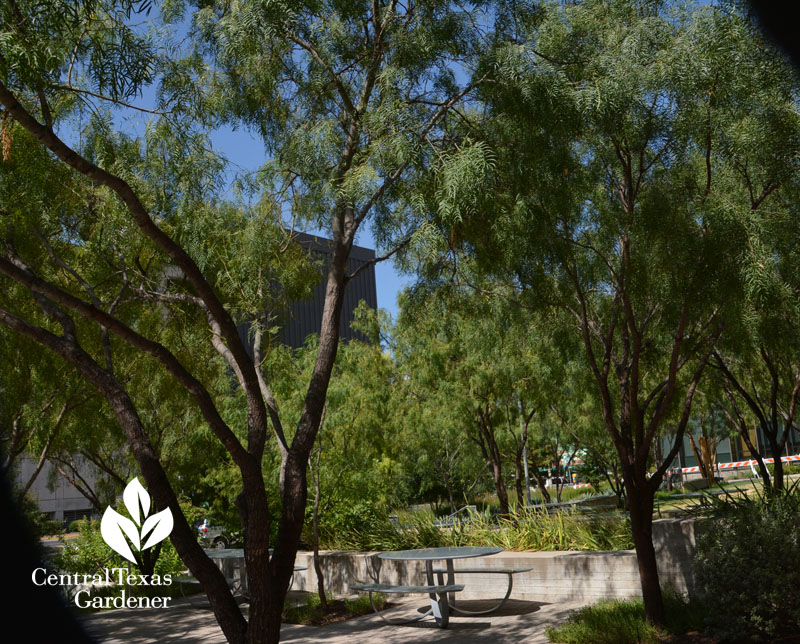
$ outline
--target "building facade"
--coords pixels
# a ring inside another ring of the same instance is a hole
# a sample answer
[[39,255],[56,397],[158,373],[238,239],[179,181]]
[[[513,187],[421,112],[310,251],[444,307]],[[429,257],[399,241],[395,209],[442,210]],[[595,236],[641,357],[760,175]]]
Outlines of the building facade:
[[[719,440],[716,446],[716,463],[720,465],[750,460],[755,458],[741,437],[737,434]],[[684,435],[680,449],[671,467],[676,468],[689,468],[698,466],[698,462],[693,449],[688,435]],[[765,458],[775,458],[760,428],[752,427],[749,432],[749,440]],[[800,432],[797,428],[793,427],[787,440],[786,447],[781,456],[792,456],[800,454]],[[672,439],[664,437],[661,441],[662,454],[667,454],[672,444]],[[735,472],[731,468],[731,476]],[[697,442],[697,435],[694,440]]]
[[[327,239],[303,233],[297,233],[296,238],[299,243],[321,261],[324,277],[314,288],[312,297],[307,300],[291,302],[282,324],[281,341],[292,348],[301,347],[309,335],[320,332],[327,279],[328,260],[332,255],[332,241]],[[371,309],[377,309],[377,292],[374,265],[369,265],[351,280],[347,286],[341,315],[340,336],[343,340],[365,339],[351,328],[357,306],[363,300]],[[354,245],[350,254],[348,270],[351,274],[375,259],[375,251]]]

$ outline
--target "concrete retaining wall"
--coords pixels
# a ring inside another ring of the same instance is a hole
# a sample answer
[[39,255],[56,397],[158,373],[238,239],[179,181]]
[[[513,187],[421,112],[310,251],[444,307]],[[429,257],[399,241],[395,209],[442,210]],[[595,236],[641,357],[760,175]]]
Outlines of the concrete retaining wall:
[[[454,561],[455,568],[533,568],[528,572],[515,575],[512,597],[523,600],[548,602],[572,600],[591,601],[603,598],[623,598],[642,595],[635,552],[628,550],[605,552],[505,552],[492,556]],[[394,584],[416,584],[424,582],[424,563],[417,561],[401,562],[385,561],[378,558],[376,553],[322,551],[322,563],[327,591],[339,595],[350,594],[349,585],[377,581]],[[692,592],[694,588],[693,565],[696,534],[703,524],[693,519],[662,519],[654,522],[653,533],[662,587],[671,586],[681,593]],[[458,595],[464,599],[487,599],[505,595],[507,575],[457,575],[456,583],[465,583],[466,589]],[[295,573],[293,589],[315,592],[317,588],[311,552],[298,552],[296,566],[306,566],[307,570]]]

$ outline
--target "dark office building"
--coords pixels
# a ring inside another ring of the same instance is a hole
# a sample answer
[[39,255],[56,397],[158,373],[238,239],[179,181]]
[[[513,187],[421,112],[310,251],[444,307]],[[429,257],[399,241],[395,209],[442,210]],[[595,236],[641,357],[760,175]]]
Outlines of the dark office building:
[[[308,300],[291,302],[280,338],[283,343],[294,348],[301,347],[308,335],[320,332],[327,279],[327,267],[325,267],[322,279],[314,289],[312,297]],[[376,282],[374,264],[364,269],[347,285],[341,316],[340,336],[344,340],[365,338],[351,329],[355,309],[361,300],[365,301],[370,308],[377,309]],[[332,240],[303,233],[296,233],[296,240],[318,258],[324,261],[332,255]],[[375,258],[375,251],[353,245],[350,255],[348,272],[351,273]]]

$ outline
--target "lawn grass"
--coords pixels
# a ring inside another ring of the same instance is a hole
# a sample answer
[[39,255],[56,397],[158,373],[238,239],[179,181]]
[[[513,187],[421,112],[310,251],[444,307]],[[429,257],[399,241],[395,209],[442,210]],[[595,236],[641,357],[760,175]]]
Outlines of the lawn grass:
[[604,600],[578,610],[564,623],[557,627],[548,627],[547,634],[550,642],[561,644],[658,644],[664,634],[676,635],[702,629],[706,608],[696,600],[688,600],[674,593],[668,592],[663,594],[666,619],[665,631],[661,632],[646,622],[643,601],[639,598],[624,600]]

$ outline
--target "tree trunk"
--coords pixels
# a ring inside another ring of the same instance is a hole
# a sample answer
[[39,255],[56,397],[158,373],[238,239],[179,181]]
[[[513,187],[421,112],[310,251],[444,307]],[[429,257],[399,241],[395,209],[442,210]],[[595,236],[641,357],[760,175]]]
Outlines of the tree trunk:
[[448,496],[449,501],[451,509],[451,512],[456,512],[457,508],[456,505],[450,477],[448,475],[446,478],[446,485]]
[[772,493],[772,478],[764,461],[763,456],[750,439],[748,429],[742,418],[740,418],[739,429],[739,433],[758,465],[759,471],[762,477],[762,483],[765,493],[768,495]]
[[538,464],[535,459],[531,458],[529,452],[528,456],[529,460],[529,470],[533,475],[544,503],[550,504],[551,498],[548,490],[545,484],[545,477],[542,476],[539,470]]
[[517,496],[517,508],[526,508],[525,483],[522,459],[522,447],[515,453],[515,488]]
[[281,594],[279,586],[272,585],[269,596],[265,598],[263,609],[258,616],[251,615],[249,622],[246,644],[277,644],[280,640],[284,599],[276,600],[279,595],[285,597],[286,591]]
[[715,472],[714,467],[716,459],[716,441],[712,449],[712,439],[705,436],[699,436],[696,443],[692,434],[687,434],[690,442],[690,445],[697,461],[702,476],[708,483],[711,487],[714,483]]
[[506,517],[509,513],[509,501],[507,491],[504,484],[502,472],[502,456],[495,439],[490,412],[482,410],[478,412],[477,420],[478,437],[477,442],[484,458],[491,471],[500,507],[500,514]]
[[654,496],[646,480],[636,481],[632,472],[628,472],[625,478],[625,482],[631,517],[632,534],[636,552],[641,585],[647,621],[657,627],[664,626],[664,613],[662,593],[660,588],[656,557],[652,539],[652,519]]
[[313,519],[313,564],[317,580],[317,588],[321,606],[323,610],[327,611],[328,607],[323,573],[319,553],[319,519],[321,495],[320,480],[321,475],[320,464],[321,448],[318,449],[316,466],[313,472],[314,492]]
[[[246,644],[278,644],[280,637],[281,615],[293,572],[303,524],[307,495],[306,462],[301,462],[291,450],[284,464],[282,494],[283,505],[281,519],[273,554],[265,568],[265,574],[257,574],[253,575],[248,572],[252,599]],[[269,532],[262,523],[262,531],[268,539]]]
[[772,483],[773,491],[778,492],[784,489],[784,470],[783,463],[781,459],[781,448],[777,440],[777,430],[775,434],[764,432],[768,442],[773,460],[773,476]]
[[500,462],[493,462],[491,466],[496,491],[500,507],[500,514],[506,517],[509,513],[509,501],[508,494],[503,481],[501,466]]
[[254,542],[263,540],[261,551],[249,558],[246,550],[246,563],[250,572],[251,558],[256,566],[252,575],[248,572],[252,599],[246,644],[277,644],[280,638],[281,614],[293,571],[305,516],[308,490],[307,479],[307,465],[322,419],[328,386],[339,343],[339,327],[346,280],[345,274],[351,243],[343,241],[345,220],[351,220],[352,214],[349,210],[343,218],[336,216],[334,224],[334,251],[328,277],[318,353],[305,399],[303,409],[291,447],[283,455],[280,474],[282,510],[274,552],[271,558],[266,554],[269,543],[268,514],[250,523],[255,527],[250,534]]

